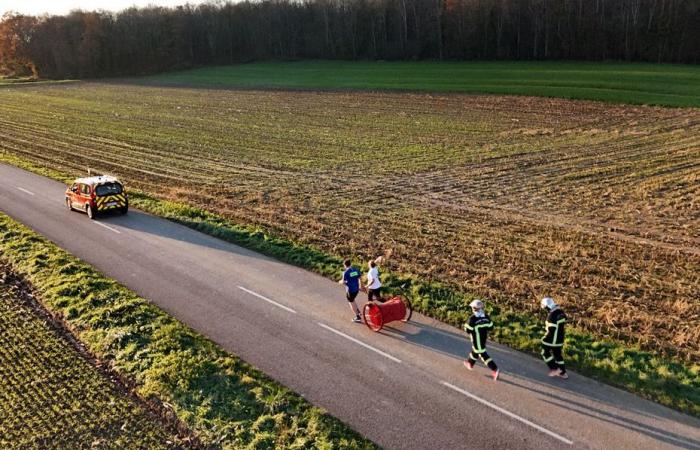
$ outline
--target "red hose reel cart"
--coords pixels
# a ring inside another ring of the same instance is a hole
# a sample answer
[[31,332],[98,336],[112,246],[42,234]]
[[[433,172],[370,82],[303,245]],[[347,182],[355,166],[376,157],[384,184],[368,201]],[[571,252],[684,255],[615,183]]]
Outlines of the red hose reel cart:
[[381,303],[374,302],[370,302],[365,305],[363,309],[363,314],[365,323],[370,330],[377,332],[381,330],[385,324],[394,321],[401,321],[405,322],[409,321],[412,315],[412,306],[410,302],[407,298],[397,295]]

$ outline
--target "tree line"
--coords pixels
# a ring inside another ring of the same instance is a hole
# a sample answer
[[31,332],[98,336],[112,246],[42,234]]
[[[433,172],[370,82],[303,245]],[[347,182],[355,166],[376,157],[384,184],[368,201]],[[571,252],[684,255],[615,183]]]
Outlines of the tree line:
[[8,73],[38,75],[49,78],[84,78],[151,73],[165,70],[273,59],[436,59],[464,60],[481,59],[541,60],[554,59],[581,60],[612,60],[687,63],[698,63],[700,59],[700,0],[285,0],[264,0],[233,3],[222,1],[195,6],[130,8],[117,13],[75,11],[63,16],[29,16],[6,14],[0,22],[0,69]]

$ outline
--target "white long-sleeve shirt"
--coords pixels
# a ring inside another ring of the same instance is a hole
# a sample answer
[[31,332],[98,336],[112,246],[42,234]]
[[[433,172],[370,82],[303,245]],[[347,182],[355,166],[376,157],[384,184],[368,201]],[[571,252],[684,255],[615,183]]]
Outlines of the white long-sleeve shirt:
[[367,274],[367,280],[368,286],[367,284],[368,289],[377,289],[381,287],[382,285],[379,279],[379,274],[378,269],[379,268],[375,267],[369,270]]

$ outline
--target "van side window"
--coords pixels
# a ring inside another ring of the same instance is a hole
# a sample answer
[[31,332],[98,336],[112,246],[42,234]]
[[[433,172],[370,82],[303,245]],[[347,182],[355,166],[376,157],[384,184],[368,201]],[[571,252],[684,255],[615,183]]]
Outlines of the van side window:
[[76,183],[74,183],[71,187],[71,191],[77,193],[79,192],[79,185]]
[[91,194],[90,193],[90,186],[85,184],[84,184],[82,185],[81,186],[81,190],[82,194],[87,195]]

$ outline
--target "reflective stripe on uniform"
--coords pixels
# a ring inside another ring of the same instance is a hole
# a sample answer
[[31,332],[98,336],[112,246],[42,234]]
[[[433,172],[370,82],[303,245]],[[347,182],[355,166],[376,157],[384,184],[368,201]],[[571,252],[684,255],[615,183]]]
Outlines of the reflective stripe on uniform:
[[559,327],[559,325],[565,321],[565,319],[560,319],[560,320],[556,322],[555,327],[556,325],[555,332],[553,338],[553,343],[556,344],[558,339]]
[[554,356],[546,357],[543,351],[542,353],[542,357],[544,361],[544,362],[548,362],[553,360],[554,358]]
[[475,344],[478,349],[482,349],[480,353],[484,351],[484,347],[481,342],[481,336],[480,338],[479,328],[489,328],[493,326],[493,322],[488,322],[488,323],[476,325],[474,328],[474,334],[476,337],[476,342]]
[[549,322],[547,320],[546,325],[547,328],[552,327],[558,327],[558,325],[564,322],[566,322],[566,318],[563,318],[561,319],[555,323]]
[[552,338],[552,343],[546,341],[546,334],[541,340],[541,342],[550,346],[559,347],[563,346],[563,344],[556,344],[557,340],[559,331],[559,325],[566,322],[566,318],[563,318],[554,323],[546,321],[546,332],[550,328],[554,328],[554,334]]

